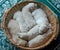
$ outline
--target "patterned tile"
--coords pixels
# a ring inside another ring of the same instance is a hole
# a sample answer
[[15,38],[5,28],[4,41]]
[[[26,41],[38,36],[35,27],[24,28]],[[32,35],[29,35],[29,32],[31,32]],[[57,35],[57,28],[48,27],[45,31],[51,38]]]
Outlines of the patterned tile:
[[47,0],[50,5],[51,3],[51,7],[52,5],[60,14],[60,0]]

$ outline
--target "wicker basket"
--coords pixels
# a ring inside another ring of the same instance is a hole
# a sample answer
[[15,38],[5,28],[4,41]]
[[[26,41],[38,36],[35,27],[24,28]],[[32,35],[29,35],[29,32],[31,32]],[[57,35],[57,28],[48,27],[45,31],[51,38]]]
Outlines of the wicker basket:
[[[7,36],[11,43],[18,47],[26,50],[26,49],[29,50],[39,49],[43,48],[49,44],[52,42],[50,41],[53,41],[58,34],[59,29],[59,25],[58,20],[57,18],[49,8],[43,4],[39,2],[29,1],[24,1],[26,2],[22,2],[18,4],[17,4],[10,9],[3,15],[3,19],[2,26],[5,32],[6,32],[6,36]],[[31,2],[38,4],[38,7],[39,5],[41,9],[42,8],[45,12],[47,15],[49,21],[52,25],[52,33],[54,34],[49,35],[48,38],[47,38],[41,43],[42,44],[37,47],[33,48],[32,48],[20,46],[17,46],[12,39],[12,37],[7,27],[7,25],[11,19],[12,19],[14,14],[17,10],[21,10],[23,7],[24,6],[29,3],[33,3]]]

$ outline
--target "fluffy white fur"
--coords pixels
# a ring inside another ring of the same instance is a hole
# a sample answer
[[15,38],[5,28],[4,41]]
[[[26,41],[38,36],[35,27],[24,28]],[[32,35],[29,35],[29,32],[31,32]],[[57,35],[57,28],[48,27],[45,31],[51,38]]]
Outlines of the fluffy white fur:
[[14,38],[12,38],[16,44],[16,45],[25,46],[27,45],[27,41],[24,40],[18,37],[17,33],[16,35],[11,36]]
[[33,3],[30,3],[28,4],[22,8],[23,17],[24,17],[26,23],[29,28],[32,28],[36,23],[32,16],[31,12],[29,10],[33,8],[35,7],[33,6],[37,6]]
[[21,37],[20,38],[27,40],[30,40],[38,35],[39,35],[39,25],[37,25],[35,26],[26,33],[19,33],[17,34]]
[[21,11],[17,11],[17,13],[16,11],[13,17],[13,19],[17,19],[16,20],[19,24],[21,32],[27,32],[29,29],[23,17],[23,15]]
[[34,38],[28,42],[28,46],[31,47],[35,47],[39,46],[44,39],[48,37],[46,36],[53,34],[51,32],[51,28],[48,32],[42,35],[39,35]]
[[11,33],[15,34],[19,32],[20,32],[20,30],[18,22],[15,20],[11,19],[8,24],[8,28],[9,28]]
[[[40,44],[40,42],[42,42],[44,38],[46,38],[49,35],[51,34],[51,30],[49,29],[48,32],[44,34],[42,34],[44,30],[47,30],[48,28],[50,28],[50,24],[47,18],[47,16],[45,13],[41,8],[35,10],[32,13],[30,12],[31,9],[34,9],[35,7],[37,7],[37,4],[31,3],[28,4],[22,8],[22,12],[21,11],[18,11],[14,13],[13,19],[9,21],[8,26],[9,29],[9,28],[12,35],[12,38],[16,42],[17,45],[26,46],[27,45],[27,41],[24,40],[28,40],[29,42],[28,42],[28,45],[29,47],[35,47],[38,46]],[[21,37],[19,38],[19,37]],[[23,40],[23,39],[25,39]],[[41,34],[42,34],[42,35]]]
[[18,22],[15,20],[10,20],[8,24],[8,27],[11,33],[13,41],[17,43],[17,45],[25,46],[27,43],[28,42],[22,39],[18,38],[17,33],[21,31],[20,30]]
[[37,25],[33,27],[33,28],[29,30],[29,32],[23,34],[19,34],[21,38],[26,39],[26,37],[29,37],[27,39],[30,40],[38,35],[43,33],[43,31],[47,30],[47,28],[51,27],[48,25],[50,25],[48,21],[47,17],[43,10],[39,8],[40,9],[36,9],[36,10],[32,12],[32,14],[34,17],[36,21]]
[[40,8],[38,9],[36,9],[36,10],[32,12],[32,16],[33,15],[35,19],[37,24],[40,25],[39,29],[39,33],[41,33],[48,28],[49,28],[50,25],[48,21],[47,16],[44,11]]

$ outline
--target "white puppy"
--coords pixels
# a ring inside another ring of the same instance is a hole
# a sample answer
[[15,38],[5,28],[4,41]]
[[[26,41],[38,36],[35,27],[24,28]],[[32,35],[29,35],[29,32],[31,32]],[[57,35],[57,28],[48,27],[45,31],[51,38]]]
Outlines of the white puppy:
[[16,11],[13,17],[13,19],[17,19],[16,20],[19,24],[21,32],[27,32],[29,29],[23,17],[23,15],[21,11],[17,11],[17,13]]
[[13,41],[17,43],[17,45],[25,46],[27,43],[28,42],[22,39],[18,38],[17,33],[21,31],[20,30],[18,22],[15,20],[10,20],[8,24],[8,27],[12,36]]
[[23,18],[24,16],[25,21],[29,28],[32,28],[36,23],[32,16],[31,12],[29,10],[33,8],[35,8],[36,4],[32,3],[30,3],[28,4],[22,8]]
[[35,19],[37,24],[41,26],[39,28],[39,33],[41,33],[45,30],[47,30],[50,26],[49,22],[47,18],[47,16],[44,11],[40,8],[38,9],[36,9],[36,10],[32,12],[32,16],[33,15]]
[[45,38],[49,38],[47,36],[51,35],[52,34],[51,30],[52,29],[48,30],[48,32],[42,35],[39,35],[34,38],[28,42],[28,46],[31,47],[36,47],[40,45],[41,43],[42,42],[43,42]]

